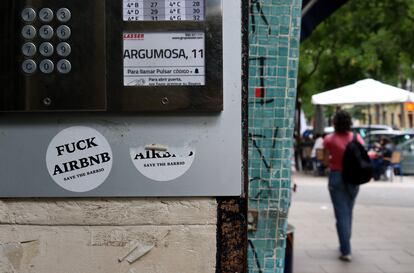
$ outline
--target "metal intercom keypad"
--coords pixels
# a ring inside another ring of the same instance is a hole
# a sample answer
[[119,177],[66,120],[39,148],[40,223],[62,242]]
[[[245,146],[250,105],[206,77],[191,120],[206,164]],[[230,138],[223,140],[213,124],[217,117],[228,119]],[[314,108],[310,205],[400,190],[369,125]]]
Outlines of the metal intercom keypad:
[[[37,12],[33,7],[25,7],[21,13],[21,18],[25,24],[20,32],[25,40],[22,46],[22,54],[26,57],[22,62],[22,71],[28,75],[38,72],[38,66],[40,71],[45,74],[52,74],[55,70],[55,66],[58,73],[65,74],[70,73],[72,66],[68,58],[71,52],[71,47],[68,41],[71,35],[71,28],[65,24],[71,20],[71,13],[69,9],[65,8],[59,8],[55,14],[51,8],[43,8]],[[51,41],[55,34],[59,40],[57,44],[53,45]],[[57,63],[49,58],[57,55]]]
[[39,0],[35,1],[25,0],[3,0],[0,12],[0,80],[2,84],[0,91],[0,111],[5,112],[97,111],[105,111],[107,107],[106,76],[106,37],[105,14],[105,1],[99,0]]

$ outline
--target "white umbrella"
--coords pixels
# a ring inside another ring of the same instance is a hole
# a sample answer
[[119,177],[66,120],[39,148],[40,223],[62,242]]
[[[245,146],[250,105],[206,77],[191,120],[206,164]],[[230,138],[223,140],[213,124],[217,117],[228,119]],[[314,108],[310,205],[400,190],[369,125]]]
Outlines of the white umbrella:
[[400,103],[409,101],[410,102],[414,102],[414,93],[370,79],[365,79],[350,85],[345,86],[328,91],[316,94],[312,96],[312,103],[318,105],[340,105],[349,104],[358,105],[377,104]]

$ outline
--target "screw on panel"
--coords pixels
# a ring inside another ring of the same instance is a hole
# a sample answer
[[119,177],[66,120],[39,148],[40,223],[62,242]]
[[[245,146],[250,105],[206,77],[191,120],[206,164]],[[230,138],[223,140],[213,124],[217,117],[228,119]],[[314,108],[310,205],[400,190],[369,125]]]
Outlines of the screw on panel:
[[161,100],[161,102],[164,106],[165,105],[169,104],[169,99],[167,97],[163,97]]
[[43,99],[43,104],[46,106],[50,106],[52,101],[50,98],[47,97]]

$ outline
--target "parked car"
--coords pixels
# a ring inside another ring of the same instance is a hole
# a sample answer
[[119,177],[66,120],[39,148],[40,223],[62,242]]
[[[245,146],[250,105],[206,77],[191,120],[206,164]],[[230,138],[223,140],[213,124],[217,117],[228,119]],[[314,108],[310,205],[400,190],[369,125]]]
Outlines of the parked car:
[[357,132],[358,133],[365,139],[370,132],[375,131],[394,131],[392,127],[387,125],[386,125],[372,124],[374,125],[369,125],[353,126],[352,129],[353,132]]
[[380,143],[380,141],[382,138],[386,138],[390,140],[393,144],[392,140],[394,137],[398,137],[403,134],[402,133],[402,132],[398,130],[374,130],[367,134],[364,139],[365,145],[366,147],[370,148],[376,143]]
[[397,144],[396,150],[401,152],[401,155],[402,159],[400,165],[401,163],[401,170],[404,175],[407,174],[414,174],[414,138],[412,138],[408,140],[398,145]]
[[391,140],[394,145],[398,145],[411,139],[414,138],[414,130],[408,130],[410,131],[405,131],[400,134],[401,135],[393,136],[391,139]]
[[[353,126],[352,129],[353,132],[357,132],[358,133],[364,138],[368,135],[369,132],[374,131],[379,131],[377,130],[386,131],[394,131],[392,127],[387,125],[380,125],[377,124],[373,125],[369,125]],[[330,127],[325,127],[324,132],[325,133],[333,133],[334,131],[334,127],[332,126],[328,126]]]

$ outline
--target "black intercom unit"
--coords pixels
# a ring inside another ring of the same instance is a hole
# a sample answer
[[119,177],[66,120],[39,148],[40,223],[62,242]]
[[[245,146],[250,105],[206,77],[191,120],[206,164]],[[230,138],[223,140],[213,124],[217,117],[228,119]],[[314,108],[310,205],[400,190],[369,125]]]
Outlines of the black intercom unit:
[[221,0],[178,0],[174,1],[162,0],[2,0],[3,6],[0,12],[0,112],[94,111],[115,112],[212,112],[222,111],[223,106],[222,21]]

